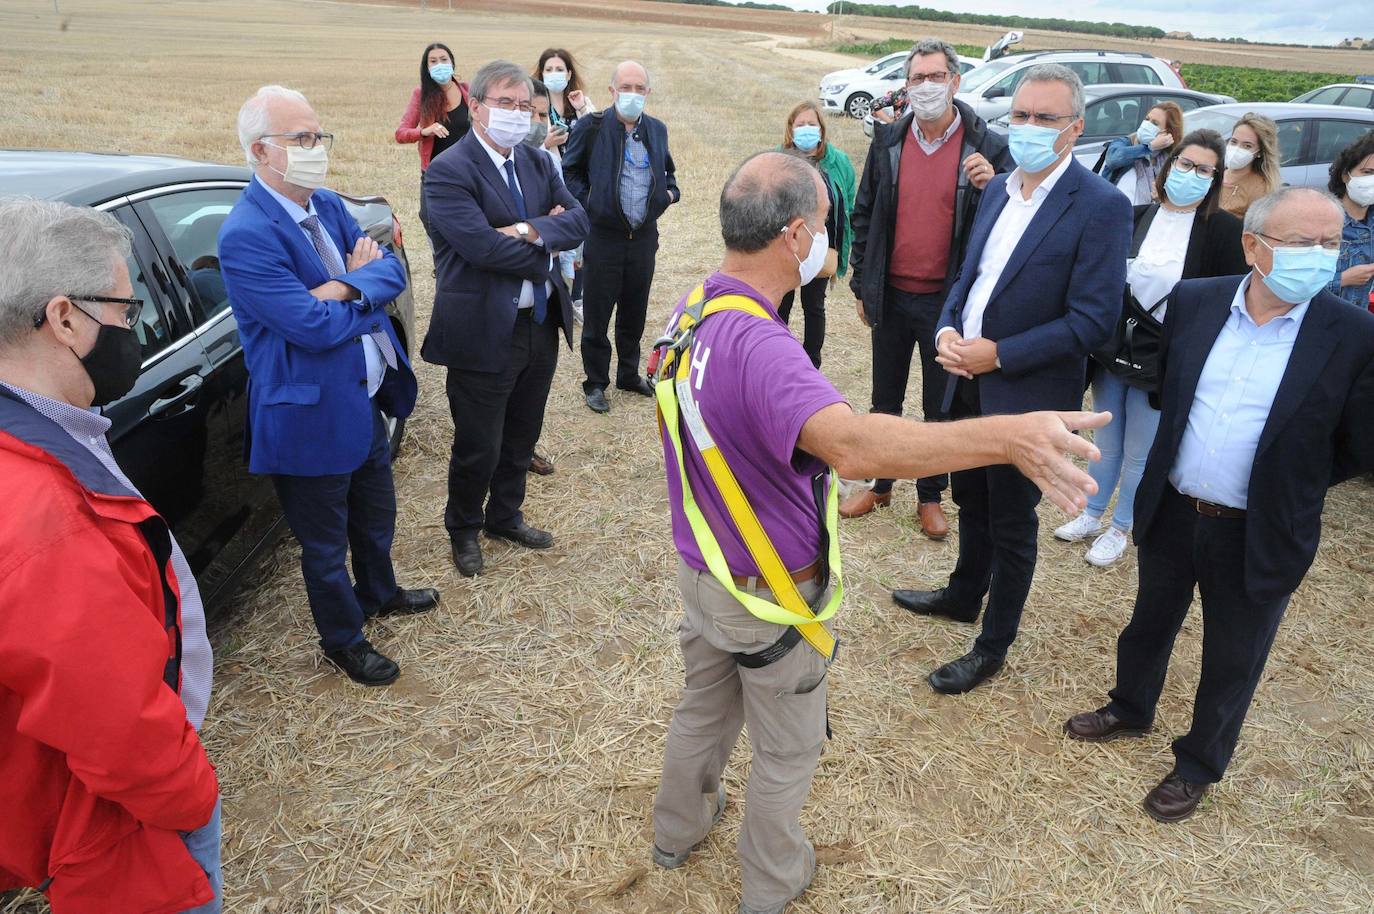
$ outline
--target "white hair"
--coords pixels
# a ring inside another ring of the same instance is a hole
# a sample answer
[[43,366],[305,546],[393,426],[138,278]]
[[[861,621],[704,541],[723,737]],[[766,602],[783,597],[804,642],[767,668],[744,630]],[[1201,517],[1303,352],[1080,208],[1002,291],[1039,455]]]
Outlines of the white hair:
[[1336,213],[1344,214],[1345,210],[1337,198],[1322,188],[1284,185],[1252,203],[1244,216],[1243,225],[1244,231],[1256,235],[1263,233],[1269,219],[1286,198],[1295,195],[1304,196],[1311,195],[1325,200],[1332,205]]
[[131,232],[110,214],[82,206],[36,199],[10,198],[0,200],[0,349],[21,341],[33,328],[47,302],[55,296],[95,295],[109,292],[114,287],[116,266],[131,254]]
[[249,166],[255,166],[260,164],[251,151],[252,145],[273,131],[269,102],[274,99],[283,99],[299,102],[308,106],[308,101],[301,92],[278,85],[267,85],[258,89],[241,107],[237,119],[238,138]]

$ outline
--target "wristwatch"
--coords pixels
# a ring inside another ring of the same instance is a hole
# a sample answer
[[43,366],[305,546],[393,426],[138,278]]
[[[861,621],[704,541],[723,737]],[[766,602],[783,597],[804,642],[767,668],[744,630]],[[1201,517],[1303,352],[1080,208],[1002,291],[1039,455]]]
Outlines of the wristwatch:
[[530,226],[525,222],[519,222],[515,224],[516,232],[521,240],[528,240],[530,235]]

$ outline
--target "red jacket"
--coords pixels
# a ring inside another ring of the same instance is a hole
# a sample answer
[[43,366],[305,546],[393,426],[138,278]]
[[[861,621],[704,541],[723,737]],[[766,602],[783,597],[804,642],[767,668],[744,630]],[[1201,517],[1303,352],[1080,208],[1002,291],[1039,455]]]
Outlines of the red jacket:
[[45,883],[53,914],[172,914],[213,899],[207,878],[178,835],[208,823],[218,796],[218,781],[180,700],[180,608],[168,527],[147,502],[130,492],[64,430],[0,387],[0,621],[0,891]]
[[[395,138],[398,143],[418,143],[420,160],[422,172],[428,169],[434,141],[433,135],[422,135],[421,128],[435,122],[426,116],[422,120],[421,105],[421,88],[417,86],[414,90],[409,103],[395,132]],[[469,97],[469,83],[459,82],[464,105]]]

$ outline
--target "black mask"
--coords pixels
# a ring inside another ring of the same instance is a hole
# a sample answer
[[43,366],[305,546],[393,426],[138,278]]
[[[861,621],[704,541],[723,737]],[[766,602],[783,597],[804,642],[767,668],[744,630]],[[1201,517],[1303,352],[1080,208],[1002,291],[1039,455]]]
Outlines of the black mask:
[[[134,330],[97,321],[99,329],[95,344],[85,357],[77,356],[94,386],[93,406],[103,406],[121,398],[132,389],[138,378],[141,368],[141,345]],[[96,320],[79,307],[75,309]]]

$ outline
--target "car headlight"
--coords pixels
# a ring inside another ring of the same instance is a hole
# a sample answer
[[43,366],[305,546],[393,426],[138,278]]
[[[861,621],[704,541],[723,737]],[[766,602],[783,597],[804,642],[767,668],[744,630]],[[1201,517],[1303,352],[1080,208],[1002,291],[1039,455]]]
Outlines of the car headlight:
[[823,85],[820,90],[824,94],[833,94],[841,92],[847,87],[847,83],[835,83],[837,84]]

